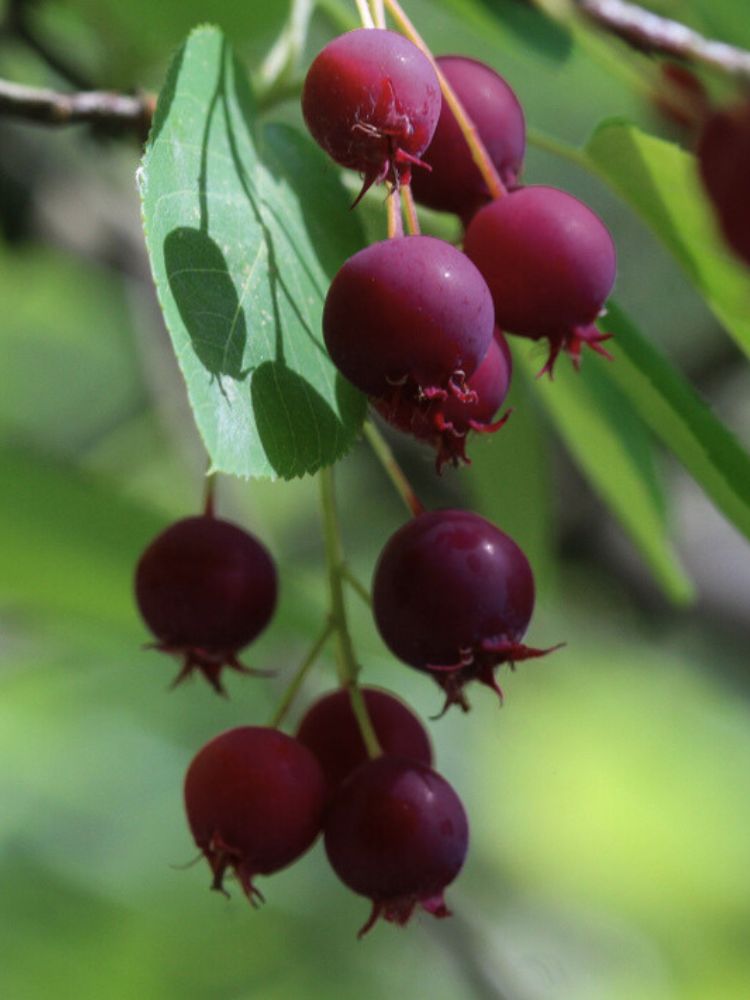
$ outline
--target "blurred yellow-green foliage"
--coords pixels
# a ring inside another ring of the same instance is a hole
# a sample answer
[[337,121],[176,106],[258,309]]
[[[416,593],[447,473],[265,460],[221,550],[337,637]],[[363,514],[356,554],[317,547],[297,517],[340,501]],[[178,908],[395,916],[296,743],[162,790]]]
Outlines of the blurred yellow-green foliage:
[[[453,920],[418,918],[404,931],[385,924],[356,942],[368,906],[333,880],[320,845],[293,867],[262,883],[269,902],[255,913],[235,891],[229,903],[211,892],[204,863],[181,870],[195,855],[182,813],[181,778],[195,749],[222,728],[267,720],[291,672],[316,635],[326,608],[315,482],[219,484],[220,509],[266,539],[281,564],[282,603],[274,625],[248,653],[252,664],[279,670],[274,681],[229,678],[231,700],[218,699],[198,680],[168,693],[173,664],[141,647],[147,639],[131,595],[133,566],[145,543],[172,519],[197,510],[205,462],[153,293],[142,240],[134,179],[136,144],[0,121],[0,372],[0,993],[9,1000],[275,1000],[410,997],[428,1000],[745,1000],[750,994],[750,713],[748,673],[750,566],[748,546],[667,456],[658,460],[669,489],[674,538],[699,595],[687,610],[669,607],[613,519],[590,491],[522,382],[514,389],[514,419],[491,441],[475,441],[473,467],[434,481],[430,456],[393,438],[399,457],[429,504],[471,504],[513,534],[531,555],[541,592],[529,640],[538,646],[566,639],[565,650],[505,674],[506,706],[477,690],[470,715],[453,712],[431,726],[439,768],[460,791],[471,817],[473,841],[467,867],[448,894]],[[495,65],[517,89],[532,126],[579,144],[604,116],[623,115],[677,142],[690,140],[656,114],[635,82],[648,62],[618,44],[569,30],[514,0],[406,0],[407,9],[436,52],[464,52]],[[593,204],[614,232],[620,260],[618,298],[747,442],[749,370],[677,266],[632,212],[576,167],[531,147],[525,178],[564,186]],[[288,13],[281,2],[232,3],[45,0],[31,9],[40,34],[100,87],[158,86],[171,53],[194,23],[210,19],[223,26],[252,71],[266,52]],[[348,558],[363,580],[404,513],[375,460],[362,444],[337,473]],[[387,656],[365,609],[352,601],[353,629],[366,680],[395,689],[426,718],[441,707],[433,685]],[[727,41],[750,44],[746,0],[664,2],[649,5]],[[26,82],[65,86],[25,44],[0,39],[0,76]],[[325,2],[315,12],[304,62],[355,13],[354,4]],[[335,679],[325,658],[294,713]],[[382,225],[379,195],[362,209],[371,233]],[[268,112],[299,124],[292,99]],[[707,85],[721,97],[731,86],[717,75]]]

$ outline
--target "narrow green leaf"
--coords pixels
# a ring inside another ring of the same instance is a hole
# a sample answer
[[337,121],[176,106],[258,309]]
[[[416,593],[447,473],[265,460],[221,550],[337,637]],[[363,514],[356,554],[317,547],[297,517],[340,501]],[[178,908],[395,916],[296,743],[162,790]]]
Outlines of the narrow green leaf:
[[731,433],[683,377],[642,334],[617,305],[610,302],[605,326],[616,336],[607,346],[616,357],[612,364],[592,358],[592,366],[606,366],[610,377],[617,384],[644,421],[677,457],[723,513],[741,531],[750,539],[750,457]]
[[322,342],[320,321],[326,289],[334,271],[362,244],[356,217],[347,212],[347,199],[334,170],[313,143],[280,126],[258,137],[252,94],[219,29],[204,27],[192,33],[173,63],[162,93],[140,174],[146,240],[158,293],[198,426],[215,470],[245,477],[293,478],[331,464],[349,448],[364,416],[365,400],[336,373]]
[[679,262],[716,316],[746,354],[750,355],[750,272],[734,259],[721,239],[706,196],[701,186],[694,157],[674,144],[647,134],[620,119],[601,123],[586,144],[582,166],[588,161],[598,174],[643,217]]
[[[640,551],[666,595],[676,603],[687,603],[693,596],[693,586],[684,571],[669,539],[665,502],[655,468],[649,434],[627,399],[612,382],[603,367],[589,364],[589,357],[579,374],[566,364],[557,365],[554,381],[537,378],[534,383],[540,398],[550,413],[565,444],[591,485],[615,515]],[[539,368],[537,353],[522,357],[523,368],[532,376]]]

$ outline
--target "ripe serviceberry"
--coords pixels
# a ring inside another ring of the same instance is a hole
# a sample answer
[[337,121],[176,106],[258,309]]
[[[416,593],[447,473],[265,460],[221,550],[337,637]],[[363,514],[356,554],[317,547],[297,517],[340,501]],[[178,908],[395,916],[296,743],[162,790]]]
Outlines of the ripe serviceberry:
[[184,795],[188,822],[196,844],[206,858],[213,874],[212,888],[223,892],[223,879],[227,869],[233,870],[251,903],[264,898],[252,881],[256,875],[272,873],[289,865],[310,847],[320,832],[326,791],[325,781],[318,761],[310,751],[296,740],[275,729],[260,727],[239,727],[220,734],[201,749],[190,764],[185,778]]
[[456,877],[464,862],[468,845],[468,822],[460,799],[447,781],[426,765],[394,756],[382,756],[363,765],[351,775],[338,792],[327,815],[324,831],[325,847],[330,863],[341,880],[355,892],[372,900],[371,915],[357,936],[362,937],[380,917],[400,925],[406,924],[417,905],[437,917],[450,916],[442,892]]
[[600,345],[609,335],[599,333],[594,324],[614,283],[616,268],[615,248],[607,228],[594,212],[573,196],[552,187],[533,186],[517,190],[482,208],[471,221],[467,230],[464,248],[486,279],[494,300],[497,322],[505,331],[534,339],[547,338],[550,343],[549,358],[542,371],[551,373],[558,354],[564,348],[578,366],[583,343],[601,354],[610,357]]
[[500,330],[496,328],[495,333],[484,359],[466,383],[466,390],[476,398],[467,402],[452,396],[444,401],[416,400],[403,396],[382,400],[374,400],[375,409],[391,424],[436,448],[436,469],[439,474],[446,461],[458,466],[459,462],[471,463],[465,451],[468,432],[494,433],[509,419],[510,411],[498,420],[492,421],[508,392],[512,370],[512,360],[507,343]]
[[474,679],[494,689],[502,700],[502,692],[494,676],[496,666],[536,657],[551,652],[521,644],[534,608],[534,580],[528,561],[514,541],[487,520],[469,511],[451,509],[422,513],[401,527],[387,543],[376,565],[373,586],[374,617],[380,634],[393,653],[405,663],[431,674],[446,694],[444,710],[457,703],[465,712],[469,707],[462,690],[466,684]]
[[[476,60],[460,56],[440,56],[437,63],[454,90],[476,130],[505,187],[513,188],[517,185],[525,150],[525,124],[522,108],[514,92],[502,77],[488,66]],[[481,206],[492,199],[449,105],[444,101],[435,133],[423,159],[432,168],[431,172],[419,171],[413,176],[412,187],[416,200],[431,208],[458,214],[466,223]]]
[[311,65],[304,83],[302,109],[305,121],[314,139],[340,165],[359,171],[364,175],[364,185],[357,201],[374,182],[388,180],[397,185],[409,183],[412,164],[421,164],[420,157],[429,144],[437,124],[441,106],[440,84],[429,60],[414,44],[400,34],[384,29],[357,29],[335,39],[322,50]]
[[267,626],[276,606],[277,578],[274,563],[264,546],[253,536],[233,524],[209,515],[179,520],[154,539],[140,558],[135,575],[135,594],[140,611],[146,623],[157,639],[156,648],[183,657],[183,666],[174,684],[179,683],[194,670],[199,670],[215,690],[224,693],[219,677],[223,666],[245,673],[259,673],[241,665],[236,654]]
[[731,248],[746,264],[750,265],[750,192],[747,187],[750,174],[750,100],[714,113],[707,121],[698,144],[697,154],[701,178],[710,198],[724,236]]
[[340,268],[329,290],[324,307],[323,328],[326,345],[334,363],[346,378],[367,395],[392,403],[399,398],[444,402],[452,396],[468,402],[476,397],[466,389],[466,381],[482,361],[491,342],[494,325],[492,298],[484,280],[470,260],[449,243],[429,236],[409,236],[377,242],[356,253]]
[[[315,702],[302,719],[296,738],[313,752],[321,764],[331,796],[350,773],[368,760],[368,753],[352,708],[349,690],[339,689],[325,695]],[[428,765],[432,764],[432,752],[429,736],[416,716],[405,703],[388,692],[367,686],[361,690],[379,745],[384,753],[401,757]]]

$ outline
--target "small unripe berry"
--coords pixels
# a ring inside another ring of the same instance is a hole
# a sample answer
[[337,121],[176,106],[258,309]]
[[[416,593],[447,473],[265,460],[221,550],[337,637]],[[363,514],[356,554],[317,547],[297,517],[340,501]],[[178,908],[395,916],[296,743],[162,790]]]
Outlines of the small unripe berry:
[[450,916],[442,892],[456,877],[464,862],[468,846],[468,823],[461,801],[449,783],[433,770],[423,764],[391,756],[382,756],[363,765],[353,773],[340,789],[327,815],[324,832],[325,847],[330,863],[341,880],[353,891],[372,900],[371,916],[358,933],[361,938],[380,917],[403,926],[418,906],[437,917]]
[[326,788],[320,765],[312,753],[296,740],[275,729],[260,727],[239,727],[220,734],[201,749],[190,764],[185,778],[184,795],[188,822],[196,844],[206,858],[213,874],[212,888],[222,891],[224,874],[228,868],[233,870],[251,902],[263,898],[252,881],[256,875],[272,873],[292,863],[310,847],[320,832]]

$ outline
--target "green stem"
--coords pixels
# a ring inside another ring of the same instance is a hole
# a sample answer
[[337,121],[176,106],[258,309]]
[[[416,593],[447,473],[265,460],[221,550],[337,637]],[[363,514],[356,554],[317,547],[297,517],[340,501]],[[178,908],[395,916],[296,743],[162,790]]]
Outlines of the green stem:
[[204,499],[204,515],[207,517],[215,517],[215,499],[216,475],[212,472],[208,472],[206,477]]
[[592,168],[591,162],[583,150],[564,141],[551,136],[533,127],[527,127],[526,134],[528,143],[536,148],[564,159],[590,172]]
[[336,505],[332,468],[326,467],[319,474],[321,507],[331,608],[330,621],[336,636],[337,666],[340,684],[348,690],[353,711],[361,732],[369,756],[373,758],[380,754],[381,749],[357,680],[359,671],[348,626],[343,586],[343,551]]
[[424,507],[397,462],[389,445],[371,421],[366,419],[363,426],[363,432],[373,450],[411,514],[416,516],[424,512]]
[[354,575],[348,565],[342,565],[341,570],[341,575],[345,582],[349,584],[354,591],[368,607],[372,607],[372,599],[370,593],[363,583]]
[[461,133],[469,148],[472,158],[480,173],[493,200],[499,198],[507,193],[500,177],[475,127],[454,90],[441,70],[429,48],[397,0],[383,0],[385,6],[402,32],[420,49],[430,62],[439,81],[443,97],[455,117]]
[[268,725],[274,728],[279,727],[292,704],[307,674],[318,658],[334,629],[333,623],[329,620],[324,629],[298,668],[292,680],[283,695]]

